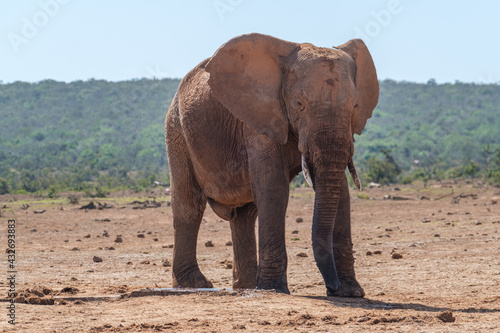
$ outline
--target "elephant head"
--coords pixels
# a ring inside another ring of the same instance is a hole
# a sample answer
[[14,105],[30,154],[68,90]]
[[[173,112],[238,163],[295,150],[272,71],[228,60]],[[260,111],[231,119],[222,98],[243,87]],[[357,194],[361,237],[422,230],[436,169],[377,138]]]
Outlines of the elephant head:
[[334,225],[338,207],[342,179],[347,166],[359,185],[352,159],[354,148],[353,133],[361,134],[367,121],[378,102],[379,88],[375,67],[368,49],[361,40],[355,39],[335,48],[322,48],[309,44],[298,44],[259,34],[250,34],[234,38],[220,48],[208,62],[205,69],[210,75],[208,83],[217,99],[237,118],[259,134],[266,135],[283,145],[287,143],[289,131],[296,133],[299,139],[297,148],[301,153],[304,172],[316,191],[314,211],[312,237],[315,260],[329,290],[336,290],[339,284],[333,256],[332,239]]

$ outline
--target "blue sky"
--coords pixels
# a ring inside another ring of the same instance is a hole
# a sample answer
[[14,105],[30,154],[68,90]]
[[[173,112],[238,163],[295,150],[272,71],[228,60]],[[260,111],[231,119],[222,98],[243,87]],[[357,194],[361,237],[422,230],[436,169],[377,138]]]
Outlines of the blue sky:
[[439,83],[456,81],[486,83],[500,82],[500,1],[486,0],[467,1],[395,0],[322,1],[206,0],[192,1],[66,0],[27,0],[22,1],[3,1],[0,5],[0,80],[4,82],[23,81],[36,82],[47,78],[67,82],[92,78],[116,81],[147,77],[182,77],[200,61],[212,55],[220,45],[233,37],[244,33],[259,32],[295,42],[307,42],[326,47],[341,44],[352,38],[362,37],[368,45],[377,67],[379,78],[423,82],[433,77]]

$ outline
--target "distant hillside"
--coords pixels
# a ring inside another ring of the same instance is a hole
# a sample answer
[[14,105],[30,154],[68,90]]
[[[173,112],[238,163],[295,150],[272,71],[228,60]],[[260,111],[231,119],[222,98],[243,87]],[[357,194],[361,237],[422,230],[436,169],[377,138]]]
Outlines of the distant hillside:
[[[88,189],[96,187],[143,187],[151,184],[152,180],[169,181],[164,141],[164,116],[180,81],[174,79],[154,80],[142,79],[133,81],[113,82],[94,80],[65,83],[48,80],[33,84],[21,82],[0,85],[0,191],[25,191],[32,192],[45,189]],[[362,135],[356,137],[356,162],[367,176],[374,162],[392,159],[402,173],[393,181],[416,172],[430,173],[432,177],[462,176],[459,169],[473,161],[477,164],[475,174],[497,162],[496,149],[500,149],[500,85],[450,84],[437,85],[431,81],[427,84],[388,81],[382,81],[380,102]]]
[[136,178],[154,178],[160,173],[167,175],[167,165],[164,138],[164,118],[180,81],[175,79],[153,80],[142,79],[133,81],[113,82],[94,80],[65,83],[48,80],[33,84],[21,82],[0,85],[0,118],[2,122],[0,136],[0,177],[6,179],[13,188],[31,191],[57,184],[61,187],[77,188],[97,179],[102,186],[135,185]]
[[366,163],[370,157],[384,150],[390,150],[396,164],[407,172],[418,169],[422,172],[430,173],[433,177],[457,176],[462,168],[472,163],[478,167],[478,171],[487,167],[499,167],[500,150],[500,86],[495,84],[485,85],[466,84],[462,83],[436,85],[432,79],[428,84],[420,84],[387,80],[380,83],[380,100],[362,135],[357,137],[356,150],[358,162]]

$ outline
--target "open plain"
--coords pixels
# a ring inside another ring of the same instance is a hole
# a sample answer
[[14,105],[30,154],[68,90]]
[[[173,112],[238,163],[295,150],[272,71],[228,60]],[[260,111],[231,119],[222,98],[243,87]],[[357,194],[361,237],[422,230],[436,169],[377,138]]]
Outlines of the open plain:
[[[253,290],[232,290],[232,250],[229,223],[220,219],[207,207],[198,240],[198,259],[201,270],[220,290],[210,291],[168,293],[162,296],[151,296],[151,291],[132,293],[136,290],[171,287],[171,268],[173,236],[172,216],[167,197],[158,189],[140,195],[124,192],[110,194],[106,199],[79,198],[79,204],[69,204],[66,193],[56,200],[3,194],[0,198],[2,229],[0,235],[0,244],[7,249],[7,220],[16,220],[16,289],[18,296],[16,307],[16,325],[8,325],[8,303],[1,303],[0,332],[146,332],[167,331],[212,332],[242,331],[448,332],[500,332],[500,189],[476,184],[442,184],[424,187],[420,184],[367,189],[361,192],[351,190],[352,224],[357,276],[366,293],[363,299],[326,297],[322,279],[313,259],[311,244],[311,229],[314,193],[309,187],[291,190],[286,222],[289,295]],[[3,277],[0,281],[1,300],[7,300],[9,282]],[[7,275],[7,254],[3,251],[2,274]],[[93,201],[96,208],[79,209]]]

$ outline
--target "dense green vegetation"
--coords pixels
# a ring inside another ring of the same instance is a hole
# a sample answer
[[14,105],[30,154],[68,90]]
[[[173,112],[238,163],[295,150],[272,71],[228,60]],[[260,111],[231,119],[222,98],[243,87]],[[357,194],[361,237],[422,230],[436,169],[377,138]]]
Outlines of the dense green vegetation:
[[[173,79],[155,80],[142,79],[133,81],[113,82],[94,80],[66,83],[47,80],[36,83],[17,82],[9,84],[0,84],[0,193],[43,191],[51,196],[62,190],[82,190],[91,195],[103,195],[103,188],[128,188],[141,189],[151,185],[154,180],[168,183],[168,169],[164,144],[164,117],[180,80]],[[387,81],[381,82],[380,101],[363,134],[357,137],[355,160],[363,181],[391,182],[466,177],[484,177],[495,183],[500,183],[500,85],[478,85],[461,83],[437,85],[432,80],[427,84]]]
[[103,188],[129,187],[138,188],[150,185],[153,180],[168,181],[168,174],[164,140],[164,117],[180,80],[148,80],[144,79],[117,83],[98,80],[81,81],[66,83],[48,80],[33,84],[21,82],[0,85],[0,117],[1,121],[0,144],[0,177],[6,181],[10,190],[33,192],[48,188],[85,190],[94,191],[94,187]]
[[[373,162],[377,159],[384,163],[389,174],[381,177],[364,177],[371,181],[398,181],[409,182],[414,179],[426,180],[435,179],[484,176],[499,184],[500,175],[500,86],[495,84],[481,85],[460,83],[437,85],[433,79],[426,84],[420,84],[387,80],[381,82],[380,101],[362,135],[356,138],[356,159],[368,175],[370,168],[381,168]],[[395,164],[397,170],[391,170],[390,163]]]

